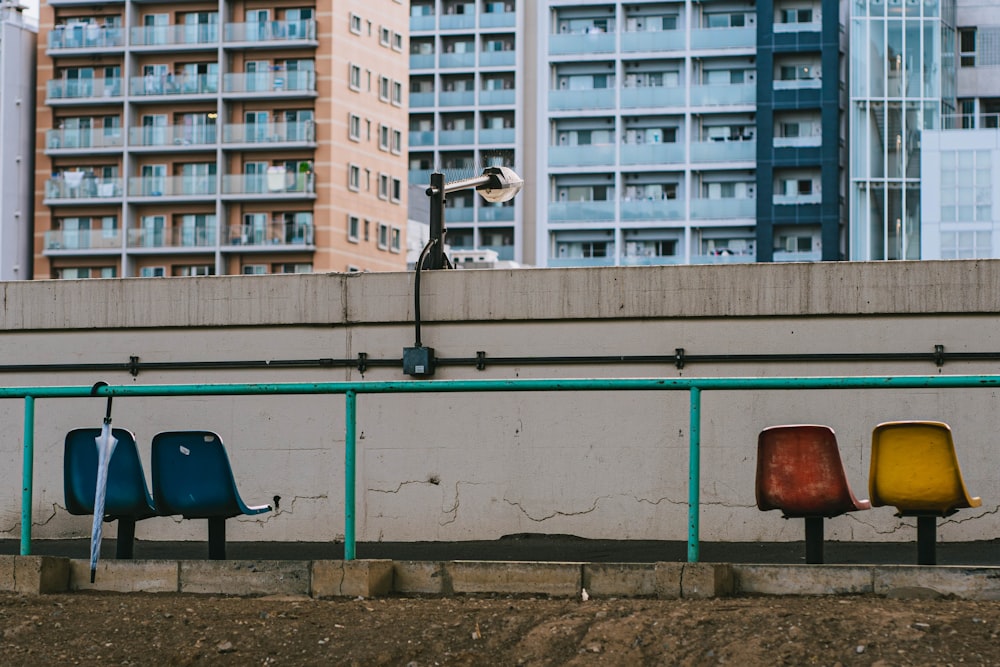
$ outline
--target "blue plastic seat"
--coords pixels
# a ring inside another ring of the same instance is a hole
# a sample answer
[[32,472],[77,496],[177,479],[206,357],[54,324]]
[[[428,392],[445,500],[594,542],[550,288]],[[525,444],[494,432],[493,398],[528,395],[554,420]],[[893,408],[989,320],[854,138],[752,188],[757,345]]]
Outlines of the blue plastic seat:
[[[118,534],[116,546],[116,558],[133,558],[134,548],[135,522],[158,514],[148,488],[136,445],[134,434],[123,428],[112,428],[112,435],[117,441],[109,466],[104,515],[104,521],[118,521]],[[101,428],[80,428],[70,431],[66,436],[64,450],[64,492],[67,511],[74,515],[92,515],[94,510],[98,462],[96,439],[103,433]]]
[[254,515],[270,511],[270,505],[249,506],[241,499],[222,440],[217,434],[209,431],[173,431],[156,434],[152,441],[152,487],[157,509],[164,515],[180,515],[187,519],[209,519],[209,558],[214,559],[225,559],[225,519],[241,515]]

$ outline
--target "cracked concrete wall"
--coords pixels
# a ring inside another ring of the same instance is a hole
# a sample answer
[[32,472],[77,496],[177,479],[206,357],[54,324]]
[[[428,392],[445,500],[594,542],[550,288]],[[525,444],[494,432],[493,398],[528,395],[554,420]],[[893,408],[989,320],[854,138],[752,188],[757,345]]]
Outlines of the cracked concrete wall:
[[[939,343],[949,352],[1000,351],[1000,263],[979,261],[455,272],[428,273],[424,285],[422,341],[444,357],[472,357],[485,350],[488,368],[445,367],[434,378],[496,378],[960,374],[997,372],[996,362],[911,362],[803,364],[673,364],[489,366],[489,357],[619,355],[716,354],[850,352],[929,352]],[[359,396],[358,539],[397,541],[491,539],[515,533],[570,534],[593,538],[684,540],[687,534],[688,400],[687,392],[516,393]],[[132,354],[147,362],[340,358],[400,359],[402,348],[413,344],[411,273],[150,280],[54,281],[0,284],[0,364],[125,363]],[[985,503],[941,521],[938,535],[945,540],[994,539],[1000,532],[1000,453],[992,435],[1000,431],[996,389],[903,390],[703,392],[701,534],[704,540],[800,540],[803,523],[756,510],[753,495],[757,432],[777,423],[824,423],[836,429],[850,481],[859,497],[866,497],[871,429],[879,422],[897,419],[940,419],[952,424],[968,488]],[[148,442],[158,431],[194,427],[219,432],[230,453],[242,496],[252,505],[280,497],[276,513],[229,521],[228,539],[326,541],[343,535],[344,403],[340,396],[119,398],[114,401],[114,425],[134,430],[149,477]],[[70,428],[101,425],[104,399],[40,399],[36,403],[33,536],[40,539],[89,535],[90,519],[66,514],[62,488],[62,439]],[[3,386],[248,382],[406,379],[399,368],[373,367],[362,375],[354,368],[283,369],[115,372],[3,372]],[[0,399],[0,537],[20,535],[23,401]],[[828,539],[913,541],[915,525],[883,507],[827,521]],[[205,540],[206,522],[157,517],[137,525],[138,539]]]

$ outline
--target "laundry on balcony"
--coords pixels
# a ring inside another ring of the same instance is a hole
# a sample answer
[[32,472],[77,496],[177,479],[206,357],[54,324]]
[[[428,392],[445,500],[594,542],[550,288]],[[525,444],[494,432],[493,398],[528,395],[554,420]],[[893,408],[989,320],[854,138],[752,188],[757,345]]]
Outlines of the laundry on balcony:
[[267,182],[268,190],[272,192],[280,192],[287,190],[286,173],[286,168],[283,166],[272,166],[267,168]]

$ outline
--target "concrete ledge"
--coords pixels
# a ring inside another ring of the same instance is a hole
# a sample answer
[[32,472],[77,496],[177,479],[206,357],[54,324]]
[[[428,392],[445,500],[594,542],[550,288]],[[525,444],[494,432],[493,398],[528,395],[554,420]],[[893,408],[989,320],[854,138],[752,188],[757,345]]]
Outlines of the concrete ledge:
[[393,561],[394,575],[393,590],[398,593],[411,594],[438,595],[447,595],[453,593],[450,575],[447,571],[445,563],[429,561]]
[[872,593],[872,568],[867,566],[825,565],[734,565],[734,589],[736,594],[777,595],[840,595]]
[[571,597],[580,595],[582,587],[582,563],[522,562],[454,561],[446,563],[445,567],[450,578],[453,593],[490,593],[539,594],[557,597]]
[[913,597],[918,590],[929,590],[942,596],[949,595],[964,599],[977,600],[1000,600],[1000,567],[926,566],[873,567],[873,592],[878,595],[889,596],[897,596],[899,591],[904,591],[903,595]]
[[724,563],[685,563],[681,575],[681,597],[691,599],[699,599],[731,596],[734,591],[734,578],[732,566]]
[[312,561],[310,588],[311,595],[318,598],[339,596],[362,597],[373,597],[386,595],[392,591],[394,570],[392,560],[381,560],[327,561]]
[[90,583],[90,561],[81,559],[71,559],[69,563],[69,591],[92,590],[115,592],[146,592],[153,593],[176,592],[180,590],[180,568],[178,561],[158,560],[100,560],[98,564],[94,583]]
[[69,584],[69,559],[57,557],[39,556],[0,556],[0,591],[17,593],[24,595],[34,595],[66,592]]
[[309,562],[305,561],[179,561],[179,591],[183,593],[201,593],[244,596],[287,594],[309,595]]

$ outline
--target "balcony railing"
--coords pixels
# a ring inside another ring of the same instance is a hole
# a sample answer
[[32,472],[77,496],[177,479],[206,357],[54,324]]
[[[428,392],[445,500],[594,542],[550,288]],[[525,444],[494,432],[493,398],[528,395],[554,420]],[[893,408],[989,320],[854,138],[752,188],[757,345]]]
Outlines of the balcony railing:
[[475,131],[471,129],[465,130],[443,130],[438,133],[438,143],[441,145],[450,145],[475,144]]
[[66,26],[56,25],[48,35],[47,47],[49,51],[56,51],[72,49],[85,49],[92,50],[124,47],[124,33],[121,28],[101,26],[95,24]]
[[646,87],[630,87],[621,89],[621,108],[681,107],[685,106],[685,93],[682,87],[664,87],[648,86]]
[[430,15],[410,16],[410,31],[433,31],[436,27],[436,15]]
[[476,56],[475,52],[468,52],[464,53],[441,53],[439,59],[439,68],[471,68],[475,66],[476,62]]
[[615,256],[608,256],[606,257],[552,257],[547,260],[547,266],[552,268],[577,267],[603,267],[615,265]]
[[773,261],[778,262],[810,262],[821,261],[822,257],[821,251],[794,251],[774,250],[773,255]]
[[752,140],[746,141],[707,141],[691,142],[691,162],[728,162],[751,161],[756,160],[756,142]]
[[484,67],[500,66],[513,67],[516,63],[516,53],[512,50],[509,51],[480,51],[479,66]]
[[479,91],[479,104],[483,106],[508,105],[514,104],[516,99],[515,91],[513,89],[493,90],[484,89]]
[[159,197],[192,198],[213,197],[216,193],[216,179],[214,175],[206,176],[178,176],[160,177],[152,176],[128,178],[128,195],[136,197]]
[[123,94],[121,78],[96,78],[94,79],[59,79],[47,81],[47,103],[56,100],[86,100],[119,97]]
[[514,128],[483,128],[479,130],[479,142],[482,144],[505,144],[514,143],[516,136]]
[[647,52],[682,51],[686,49],[685,38],[685,32],[681,30],[671,30],[667,31],[639,31],[622,33],[622,52]]
[[691,200],[691,218],[700,220],[711,219],[729,220],[734,219],[748,219],[756,217],[756,200],[747,198],[724,198],[716,199],[700,198]]
[[433,146],[435,143],[435,131],[410,131],[409,136],[408,143],[410,147],[425,146]]
[[684,146],[676,143],[646,143],[644,144],[622,144],[621,149],[621,163],[625,165],[646,164],[676,164],[685,162]]
[[756,101],[756,84],[734,84],[728,85],[714,84],[712,85],[697,85],[691,86],[691,106],[755,105]]
[[45,232],[45,250],[90,250],[94,249],[111,250],[120,249],[122,236],[120,229],[77,230],[50,230]]
[[775,137],[773,144],[775,148],[792,147],[796,148],[801,147],[818,147],[822,145],[822,135],[811,135],[800,137]]
[[818,89],[822,88],[822,78],[807,78],[805,79],[781,80],[774,80],[773,85],[774,90],[787,90],[810,89]]
[[469,223],[474,221],[474,209],[470,206],[446,206],[445,211],[445,219],[450,223]]
[[311,121],[299,121],[297,122],[277,122],[254,124],[239,124],[225,125],[223,129],[223,144],[267,144],[290,143],[315,143],[315,123]]
[[160,76],[148,75],[130,78],[130,94],[137,97],[152,96],[170,96],[212,94],[217,93],[219,76],[215,74],[181,75],[165,74]]
[[550,222],[578,222],[601,221],[613,221],[615,217],[615,201],[567,201],[565,202],[549,202],[548,207],[548,218]]
[[503,206],[487,205],[481,205],[478,210],[478,218],[480,222],[509,222],[514,220],[514,206],[510,205]]
[[773,205],[791,205],[818,204],[822,202],[822,195],[819,193],[811,194],[798,194],[794,195],[774,194],[773,201]]
[[99,178],[85,174],[76,177],[79,172],[65,172],[56,178],[48,179],[45,183],[45,200],[72,200],[109,199],[121,197],[123,180],[119,178]]
[[463,91],[442,91],[439,96],[439,106],[449,106],[472,107],[475,105],[475,92],[471,90],[465,90]]
[[150,229],[141,228],[128,230],[127,239],[129,248],[213,248],[216,244],[217,235],[215,225],[211,226],[182,227],[172,228]]
[[410,108],[418,108],[434,107],[436,103],[436,93],[432,91],[428,92],[410,92]]
[[553,34],[549,36],[549,55],[570,55],[581,54],[614,53],[616,46],[616,33],[598,33],[581,33]]
[[440,29],[445,30],[460,29],[464,30],[474,28],[476,18],[475,14],[445,14],[440,16]]
[[216,144],[216,126],[209,126],[195,127],[183,125],[173,125],[158,127],[134,127],[129,129],[129,145],[140,147],[163,147],[172,146],[183,147]]
[[408,170],[408,183],[416,185],[426,185],[430,183],[430,176],[433,172],[433,170],[427,169],[421,169],[417,170]]
[[314,230],[312,226],[304,224],[272,222],[262,226],[240,225],[230,226],[223,240],[224,245],[270,249],[276,246],[314,246]]
[[480,15],[480,28],[513,27],[516,25],[516,12],[488,12]]
[[721,251],[709,254],[692,254],[690,260],[690,264],[720,264],[743,263],[752,263],[756,262],[756,255],[748,253],[737,254],[724,251]]
[[625,255],[620,258],[620,262],[622,266],[649,266],[672,265],[683,263],[684,257],[677,255]]
[[276,42],[284,44],[288,42],[301,41],[316,42],[316,23],[314,19],[294,21],[276,21],[241,23],[225,23],[224,38],[227,43],[238,42],[236,43],[251,42],[256,44]]
[[776,33],[805,32],[819,32],[823,29],[821,21],[811,21],[813,22],[789,23],[775,23],[772,30]]
[[691,48],[696,49],[752,48],[756,46],[756,27],[752,26],[745,27],[695,29],[691,31]]
[[310,194],[314,193],[314,174],[304,172],[276,171],[271,173],[254,175],[234,174],[223,175],[223,194],[230,195],[234,194],[263,195]]
[[196,25],[139,26],[131,28],[130,33],[131,45],[136,46],[167,46],[216,44],[218,40],[218,26],[213,24]]
[[621,205],[621,220],[635,221],[650,220],[680,220],[684,218],[684,203],[681,199],[659,199],[633,200],[622,200]]
[[602,145],[564,146],[550,146],[548,153],[548,163],[550,167],[561,167],[566,166],[571,167],[580,166],[611,165],[615,164],[615,145],[610,144]]
[[435,69],[436,57],[432,52],[431,54],[411,54],[409,58],[410,68],[411,70],[418,69]]
[[238,93],[271,91],[280,92],[286,91],[303,92],[316,92],[316,79],[314,71],[277,71],[275,72],[240,73],[225,73],[223,83],[225,93]]
[[117,148],[123,146],[123,134],[120,129],[87,128],[85,129],[54,129],[46,131],[46,148],[50,150]]
[[549,95],[549,110],[556,111],[564,110],[611,109],[615,107],[615,89],[611,88],[580,90],[550,90]]

